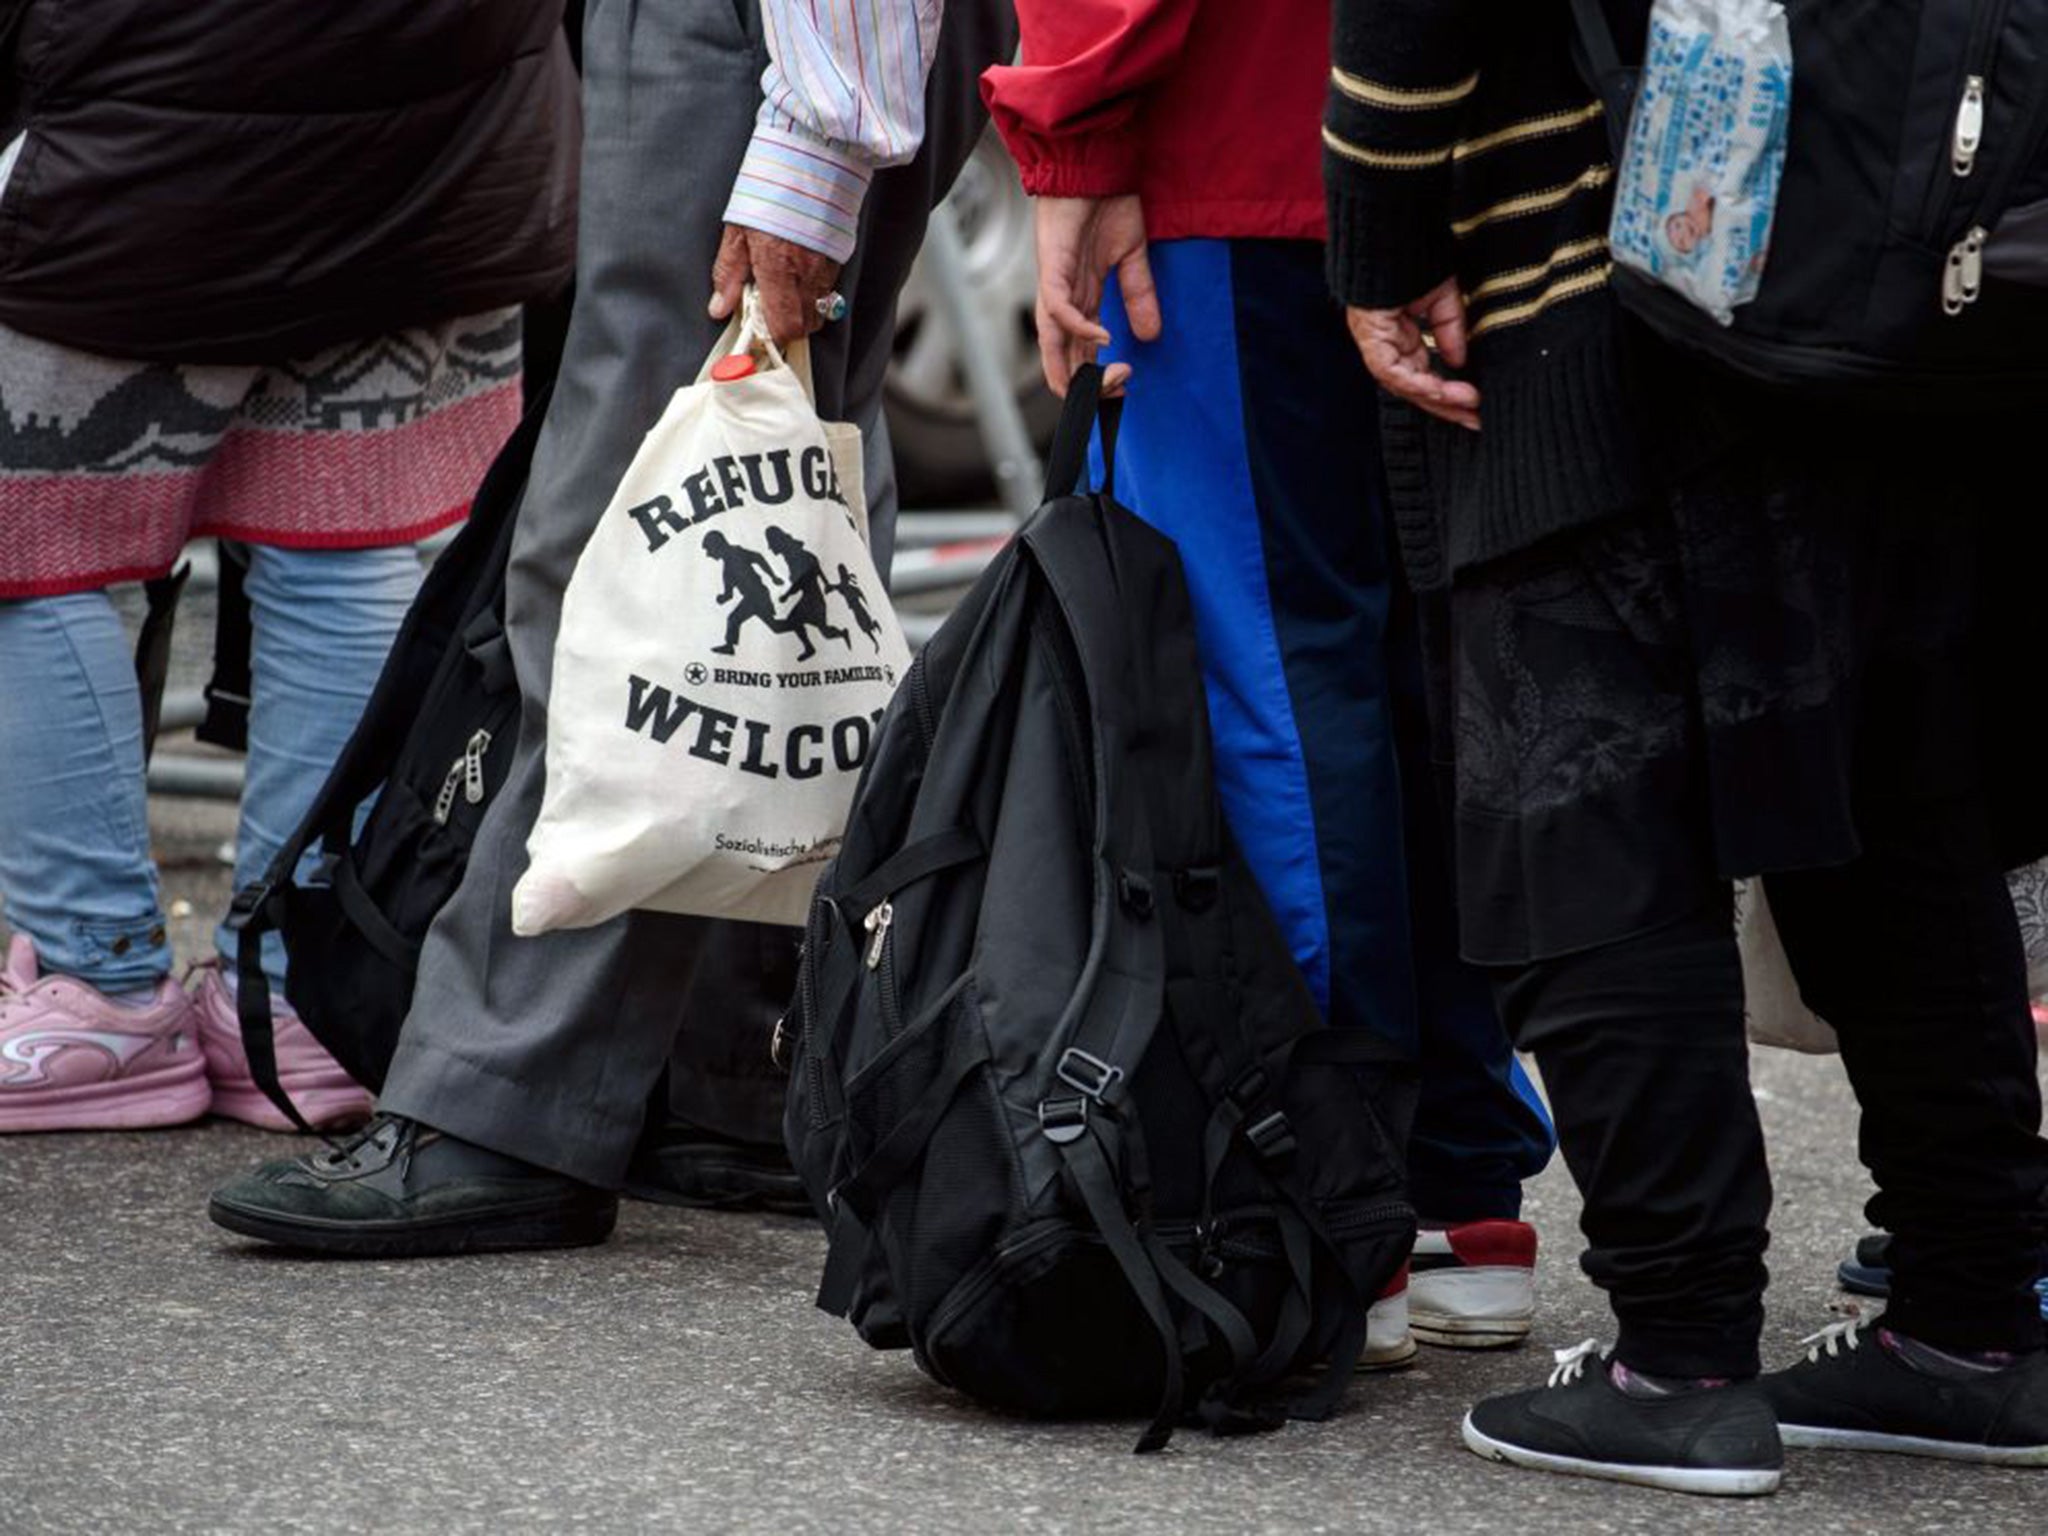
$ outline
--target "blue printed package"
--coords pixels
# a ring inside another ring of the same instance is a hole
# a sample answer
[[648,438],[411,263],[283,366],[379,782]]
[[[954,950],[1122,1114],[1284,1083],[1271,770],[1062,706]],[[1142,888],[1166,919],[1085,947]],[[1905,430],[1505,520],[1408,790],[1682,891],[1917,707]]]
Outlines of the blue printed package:
[[1678,292],[1726,326],[1736,307],[1754,298],[1762,279],[1784,160],[1794,66],[1785,11],[1775,0],[1656,0],[1609,232],[1615,260]]

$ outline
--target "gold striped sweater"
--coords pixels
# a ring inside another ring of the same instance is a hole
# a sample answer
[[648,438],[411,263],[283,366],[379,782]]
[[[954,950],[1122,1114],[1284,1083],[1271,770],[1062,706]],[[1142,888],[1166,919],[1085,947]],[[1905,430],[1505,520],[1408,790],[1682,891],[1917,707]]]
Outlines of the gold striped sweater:
[[1446,552],[1452,567],[1496,556],[1620,507],[1640,494],[1641,479],[1623,384],[1622,330],[1611,294],[1606,232],[1614,173],[1606,115],[1573,63],[1570,0],[1334,0],[1332,65],[1323,130],[1331,286],[1346,304],[1375,308],[1403,306],[1456,276],[1467,305],[1471,376],[1480,388],[1482,428],[1475,440],[1441,446],[1433,479],[1448,523]]

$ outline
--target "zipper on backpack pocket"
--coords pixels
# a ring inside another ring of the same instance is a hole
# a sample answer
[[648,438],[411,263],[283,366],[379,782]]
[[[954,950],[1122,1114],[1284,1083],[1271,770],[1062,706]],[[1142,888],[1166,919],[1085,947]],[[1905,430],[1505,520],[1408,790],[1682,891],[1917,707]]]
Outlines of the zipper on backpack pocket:
[[480,805],[484,798],[483,759],[493,740],[492,732],[479,728],[467,742],[463,754],[451,764],[438,793],[431,813],[436,824],[446,825],[452,812],[458,793],[470,805]]
[[1956,99],[1956,116],[1950,127],[1950,173],[1942,179],[1942,193],[1929,228],[1937,240],[1949,234],[1964,183],[1990,152],[1994,166],[1977,196],[1976,215],[1948,250],[1948,260],[1942,264],[1942,313],[1955,317],[1975,302],[1985,280],[1985,244],[1992,236],[1984,214],[1989,211],[1993,224],[2003,209],[1994,206],[2011,190],[2011,161],[2020,158],[2033,135],[2043,93],[2038,82],[2023,82],[2016,113],[1997,143],[1988,142],[1992,91],[1999,78],[1999,36],[2012,0],[1986,0],[1974,8],[1964,59],[1964,74]]
[[1942,307],[1945,314],[1953,317],[1978,300],[1981,290],[1984,247],[1989,233],[1982,225],[1974,225],[1950,250],[1944,267],[1942,283]]
[[1960,76],[1951,84],[1952,109],[1944,120],[1945,142],[1922,202],[1920,227],[1931,241],[1947,236],[1963,182],[1972,175],[1985,148],[1985,136],[1995,73],[1995,43],[2009,0],[1975,0],[1959,62]]
[[918,726],[920,743],[928,755],[936,739],[936,721],[930,700],[929,681],[924,659],[921,655],[913,661],[906,680],[913,712]]
[[797,1006],[800,1014],[799,1036],[805,1055],[804,1066],[810,1089],[809,1118],[813,1131],[824,1129],[830,1119],[826,1107],[826,1086],[825,1063],[814,1034],[819,1023],[816,968],[824,948],[825,935],[815,915],[807,927],[804,951],[799,965]]
[[1966,76],[1962,97],[1957,109],[1952,133],[1951,164],[1953,175],[1958,179],[1966,178],[1972,173],[1982,141],[1985,113],[1985,77],[1977,73]]
[[885,1036],[893,1040],[900,1031],[901,1019],[900,1001],[891,937],[894,915],[893,901],[886,898],[868,913],[863,925],[869,939],[864,959],[865,968],[875,976],[878,1006]]
[[865,965],[869,971],[877,971],[881,966],[894,914],[892,902],[887,897],[869,912],[863,922],[864,929],[868,936]]

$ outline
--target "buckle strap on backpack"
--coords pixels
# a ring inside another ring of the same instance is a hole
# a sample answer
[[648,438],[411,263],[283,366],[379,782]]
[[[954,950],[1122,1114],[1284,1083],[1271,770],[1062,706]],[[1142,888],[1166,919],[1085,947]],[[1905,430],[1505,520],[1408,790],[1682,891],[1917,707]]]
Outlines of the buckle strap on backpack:
[[938,1123],[972,1072],[990,1059],[985,1032],[965,1029],[951,1032],[942,1066],[925,1090],[852,1174],[829,1191],[828,1204],[849,1207],[865,1222],[873,1222],[883,1194],[919,1159]]
[[862,879],[831,898],[833,904],[852,922],[856,923],[881,902],[923,879],[982,857],[985,850],[981,837],[970,827],[949,827],[906,844]]
[[1183,1407],[1184,1376],[1179,1333],[1163,1289],[1159,1271],[1122,1202],[1117,1182],[1096,1133],[1056,1142],[1070,1181],[1158,1337],[1163,1355],[1164,1377],[1160,1406],[1134,1448],[1139,1454],[1159,1450],[1169,1442]]
[[1254,1365],[1260,1353],[1253,1329],[1240,1310],[1213,1287],[1203,1282],[1159,1237],[1149,1221],[1140,1230],[1141,1241],[1162,1281],[1172,1292],[1215,1327],[1231,1353],[1232,1369],[1221,1385],[1228,1386]]
[[272,874],[235,893],[225,925],[236,934],[236,1005],[242,1040],[254,1083],[302,1133],[313,1134],[315,1129],[308,1123],[281,1084],[277,1065],[271,987],[262,959],[263,938],[278,927],[284,897]]
[[855,1290],[872,1245],[872,1236],[867,1226],[841,1202],[831,1211],[827,1258],[815,1302],[818,1308],[833,1316],[846,1317],[852,1305]]
[[396,928],[362,885],[346,846],[327,862],[327,871],[333,892],[344,913],[377,953],[407,974],[416,971],[422,948],[421,943],[410,939]]

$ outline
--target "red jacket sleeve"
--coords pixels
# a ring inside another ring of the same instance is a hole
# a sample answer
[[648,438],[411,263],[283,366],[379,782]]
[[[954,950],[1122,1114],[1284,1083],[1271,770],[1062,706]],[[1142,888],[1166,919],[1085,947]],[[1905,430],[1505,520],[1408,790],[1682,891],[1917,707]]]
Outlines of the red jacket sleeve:
[[1175,66],[1200,0],[1017,0],[1022,42],[1018,64],[992,67],[982,76],[982,92],[997,128],[1021,170],[1025,191],[1038,196],[1108,196],[1137,191],[1140,149],[1136,124],[1147,89]]

